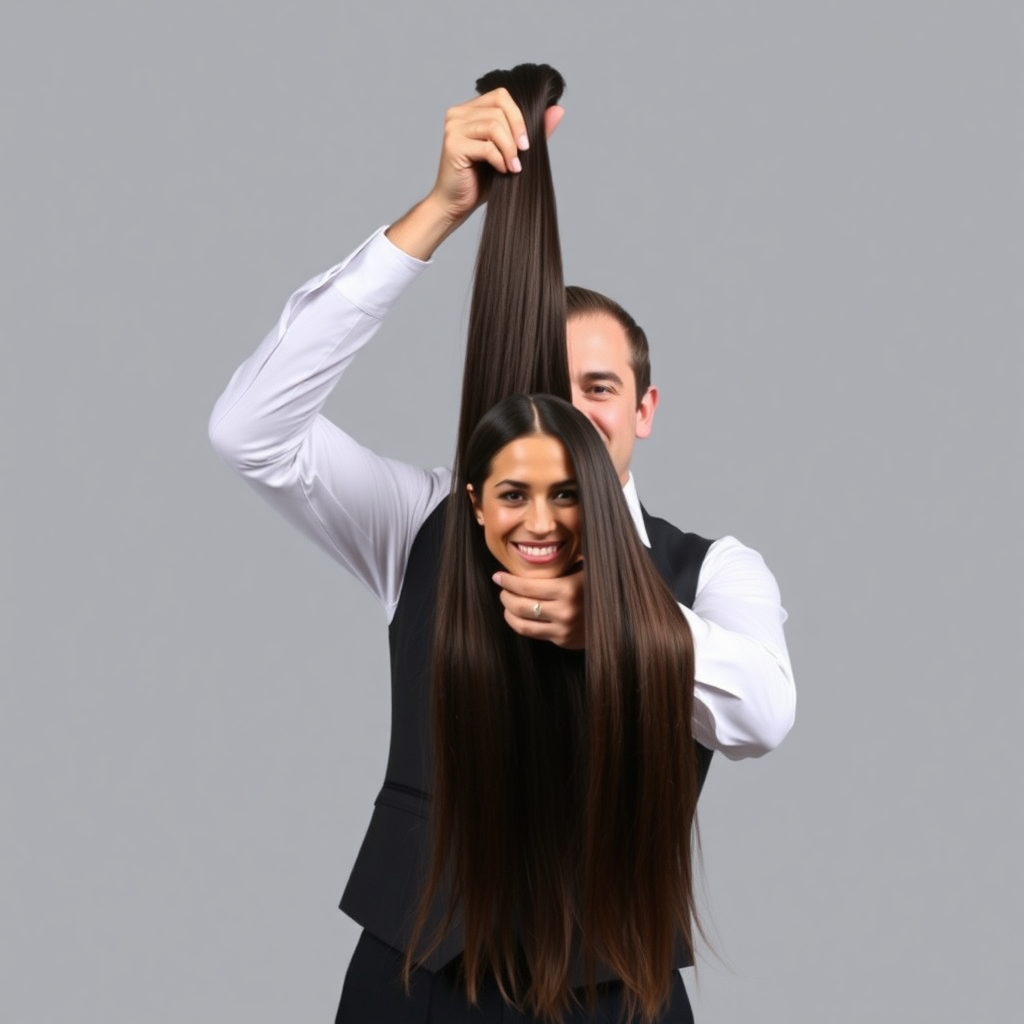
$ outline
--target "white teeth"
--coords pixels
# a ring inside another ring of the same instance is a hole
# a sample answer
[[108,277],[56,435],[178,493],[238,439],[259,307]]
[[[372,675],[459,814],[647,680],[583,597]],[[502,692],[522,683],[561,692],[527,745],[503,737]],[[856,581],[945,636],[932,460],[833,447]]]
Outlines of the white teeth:
[[547,557],[557,552],[559,545],[555,544],[542,546],[531,546],[520,543],[516,546],[526,555],[532,557]]

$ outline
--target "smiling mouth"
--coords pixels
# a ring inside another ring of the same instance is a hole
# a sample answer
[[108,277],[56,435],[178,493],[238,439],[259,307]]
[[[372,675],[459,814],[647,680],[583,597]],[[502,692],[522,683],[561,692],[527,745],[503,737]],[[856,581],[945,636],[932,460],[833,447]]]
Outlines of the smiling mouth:
[[564,541],[545,544],[529,544],[518,542],[512,542],[517,551],[526,561],[538,563],[550,562],[556,558],[565,545]]

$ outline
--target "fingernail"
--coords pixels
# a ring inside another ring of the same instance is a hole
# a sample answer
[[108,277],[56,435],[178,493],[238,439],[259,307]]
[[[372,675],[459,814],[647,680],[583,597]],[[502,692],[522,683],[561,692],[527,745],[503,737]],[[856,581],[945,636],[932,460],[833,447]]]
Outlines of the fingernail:
[[516,156],[512,161],[510,165],[511,170],[517,173],[522,171],[522,165],[520,159]]
[[496,572],[496,573],[492,575],[492,581],[496,584],[500,583],[499,582],[499,578],[500,574]]
[[518,148],[521,150],[525,150],[529,149],[529,140],[525,131],[518,138]]

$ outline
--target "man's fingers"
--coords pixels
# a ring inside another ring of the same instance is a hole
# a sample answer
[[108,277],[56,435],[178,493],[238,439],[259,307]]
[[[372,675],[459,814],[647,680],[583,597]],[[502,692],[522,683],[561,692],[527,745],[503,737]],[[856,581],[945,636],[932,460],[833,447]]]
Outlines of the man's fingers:
[[506,608],[504,618],[509,627],[521,636],[532,639],[547,641],[567,649],[581,649],[586,645],[581,623],[540,620],[535,620],[531,617],[523,618]]
[[529,148],[529,141],[526,130],[525,119],[506,88],[502,87],[478,97],[478,102],[482,105],[492,105],[498,107],[503,113],[511,135],[518,149],[525,150]]
[[452,155],[466,153],[466,146],[472,142],[489,142],[501,153],[504,163],[496,168],[501,172],[522,170],[518,155],[520,147],[519,143],[524,134],[520,120],[518,124],[511,123],[505,110],[498,106],[490,105],[469,104],[450,109],[446,117],[445,134],[445,148]]
[[498,571],[492,577],[493,582],[505,592],[533,600],[554,600],[563,593],[563,586],[562,581],[566,577],[559,577],[551,579],[535,579],[526,577],[516,576],[506,572]]
[[500,570],[491,577],[500,588],[499,597],[505,610],[505,621],[520,635],[531,638],[547,640],[563,647],[580,649],[585,647],[585,627],[583,609],[584,575],[582,571],[566,576],[549,579],[524,578]]
[[[432,195],[446,216],[458,224],[485,199],[486,183],[481,181],[477,171],[485,163],[501,174],[521,172],[522,168],[519,152],[529,147],[525,119],[506,88],[499,88],[449,109],[446,113],[442,156]],[[552,107],[545,119],[545,130],[550,134],[559,116]]]
[[557,597],[553,597],[545,601],[539,598],[527,597],[522,597],[503,589],[500,593],[500,599],[507,613],[526,623],[547,622],[563,622],[566,618],[564,602]]
[[501,116],[486,116],[492,113],[488,111],[467,119],[453,121],[446,126],[447,145],[450,151],[463,153],[474,144],[483,143],[491,145],[502,157],[502,163],[498,170],[504,173],[518,165],[518,150],[507,124]]
[[568,575],[552,578],[536,578],[517,576],[500,570],[492,575],[492,581],[503,590],[521,597],[544,601],[571,599],[576,597],[581,592],[583,585],[583,571],[573,572]]
[[484,141],[502,156],[502,164],[496,168],[501,172],[517,172],[521,170],[517,147],[506,122],[495,118],[487,120],[477,120],[466,124],[465,129],[468,139]]
[[500,173],[505,173],[508,169],[504,154],[491,142],[485,139],[479,140],[464,139],[456,152],[452,154],[453,161],[460,163],[463,169],[474,163],[487,163]]
[[507,609],[504,616],[507,624],[520,635],[528,638],[546,640],[560,645],[567,635],[567,631],[562,623],[543,620],[534,620],[532,616],[524,618]]

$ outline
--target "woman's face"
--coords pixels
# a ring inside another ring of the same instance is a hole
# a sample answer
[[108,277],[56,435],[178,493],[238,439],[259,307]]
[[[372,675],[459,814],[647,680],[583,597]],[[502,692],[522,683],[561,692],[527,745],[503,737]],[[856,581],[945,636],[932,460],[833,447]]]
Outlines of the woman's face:
[[581,512],[573,467],[561,441],[546,435],[529,435],[513,440],[497,452],[479,494],[468,484],[467,488],[478,523],[483,527],[487,548],[507,571],[519,576],[538,578],[549,578],[565,575],[581,558]]

